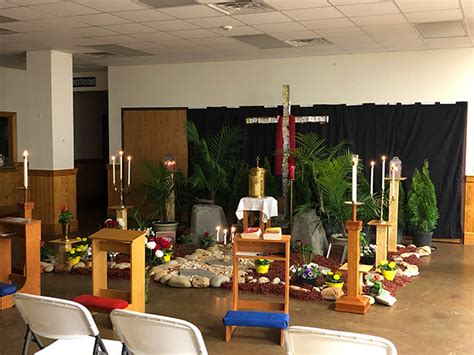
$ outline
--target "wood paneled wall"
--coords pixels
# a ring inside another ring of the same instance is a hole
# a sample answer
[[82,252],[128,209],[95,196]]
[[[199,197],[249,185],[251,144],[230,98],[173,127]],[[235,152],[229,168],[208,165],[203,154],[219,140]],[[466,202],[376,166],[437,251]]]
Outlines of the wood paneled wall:
[[470,245],[474,245],[474,176],[466,176],[465,195],[464,221],[464,244]]
[[0,216],[5,215],[17,214],[19,210],[18,209],[18,202],[20,202],[21,194],[21,190],[17,189],[22,185],[20,177],[22,176],[19,171],[19,167],[13,166],[15,167],[1,168],[0,171]]
[[71,231],[78,231],[76,181],[77,169],[60,170],[51,171],[43,170],[30,170],[30,200],[34,202],[33,218],[38,219],[42,221],[42,233],[48,235],[61,235],[61,226],[58,222],[58,217],[60,212],[61,206],[66,205],[72,213],[74,218],[71,224]]

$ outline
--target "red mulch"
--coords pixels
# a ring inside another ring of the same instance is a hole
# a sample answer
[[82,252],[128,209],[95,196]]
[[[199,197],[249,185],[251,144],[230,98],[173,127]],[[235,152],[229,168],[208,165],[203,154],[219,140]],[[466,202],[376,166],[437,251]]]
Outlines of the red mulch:
[[195,246],[191,243],[187,243],[185,244],[176,244],[174,245],[174,249],[173,256],[176,257],[183,257],[191,254],[198,248]]
[[[130,269],[114,269],[108,268],[107,274],[108,278],[113,279],[122,279],[129,280],[130,278]],[[89,268],[76,268],[78,269],[73,269],[69,272],[74,275],[86,276],[90,276],[92,274],[92,270]]]

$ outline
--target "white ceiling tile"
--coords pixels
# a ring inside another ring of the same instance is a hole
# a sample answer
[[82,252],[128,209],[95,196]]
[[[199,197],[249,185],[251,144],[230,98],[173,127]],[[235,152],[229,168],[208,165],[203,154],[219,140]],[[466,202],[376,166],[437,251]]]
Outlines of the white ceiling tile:
[[99,13],[99,11],[82,5],[69,2],[64,2],[62,3],[57,3],[37,5],[31,6],[31,8],[36,10],[41,11],[57,16],[71,16],[91,14],[95,13]]
[[193,41],[185,39],[175,39],[173,40],[166,40],[154,41],[155,46],[159,47],[170,48],[177,48],[193,46],[198,46],[199,44],[195,42],[197,40],[193,39]]
[[[38,5],[38,4],[49,3],[57,3],[65,1],[63,0],[9,0],[8,2],[23,6]],[[1,5],[1,1],[0,3]]]
[[288,10],[295,9],[312,8],[330,6],[327,0],[265,0],[265,4],[266,3],[275,8],[279,10]]
[[120,33],[123,34],[131,34],[142,33],[153,32],[156,30],[138,23],[130,23],[128,24],[119,24],[115,25],[105,26],[103,27],[114,32]]
[[198,28],[198,27],[186,21],[182,20],[171,20],[169,21],[160,21],[146,22],[145,25],[152,28],[162,31],[172,31],[181,30],[194,29]]
[[320,8],[308,9],[292,10],[284,11],[285,14],[298,21],[311,20],[315,20],[337,18],[344,17],[343,14],[333,7],[324,7]]
[[112,35],[116,35],[116,33],[106,29],[99,27],[92,26],[90,27],[86,27],[73,29],[69,30],[70,32],[75,33],[84,37],[95,37]]
[[42,26],[46,26],[50,28],[61,29],[69,29],[76,28],[85,27],[88,25],[68,18],[54,17],[56,18],[51,18],[31,21],[29,22],[34,23]]
[[470,29],[474,29],[474,19],[467,19],[465,20],[464,21],[464,22],[467,28]]
[[348,45],[366,43],[371,43],[375,42],[374,39],[367,35],[357,35],[359,36],[349,37],[333,36],[329,36],[325,37],[334,43],[338,45]]
[[1,23],[0,26],[1,28],[6,29],[13,31],[20,32],[32,32],[36,31],[49,30],[50,28],[43,25],[32,23],[34,22],[18,21],[17,22]]
[[259,34],[263,33],[259,30],[251,26],[237,26],[232,29],[233,30],[227,31],[225,31],[221,28],[214,28],[208,29],[219,35],[226,36],[237,36],[246,35]]
[[7,8],[11,8],[19,6],[13,3],[2,0],[0,0],[0,9]]
[[17,20],[32,20],[45,18],[52,17],[51,14],[39,11],[26,7],[16,7],[14,8],[0,9],[0,16],[4,16],[16,19]]
[[375,33],[371,34],[371,37],[377,41],[381,42],[386,41],[402,40],[407,41],[414,40],[418,40],[422,37],[414,30],[410,32],[391,32]]
[[145,33],[141,33],[133,34],[133,37],[138,38],[144,41],[152,41],[167,40],[171,40],[179,38],[171,34],[170,33],[157,31],[158,32]]
[[263,13],[250,14],[242,15],[237,15],[233,17],[242,22],[250,25],[259,24],[263,24],[283,22],[288,22],[292,20],[283,14],[279,12],[267,12]]
[[364,31],[365,31],[370,34],[391,33],[399,33],[413,32],[413,27],[409,24],[390,24],[392,25],[387,25],[367,26],[363,27]]
[[312,31],[307,30],[305,31],[286,32],[270,34],[272,35],[271,36],[278,39],[283,41],[287,40],[304,39],[316,38],[320,37],[320,36]]
[[368,3],[373,3],[391,1],[389,0],[328,0],[331,4],[335,6],[346,5],[350,5]]
[[474,7],[470,8],[463,8],[464,17],[467,18],[474,18]]
[[357,36],[363,36],[367,34],[359,28],[357,27],[353,27],[355,28],[334,28],[320,29],[316,32],[324,36],[352,37]]
[[203,18],[189,19],[188,22],[192,23],[197,26],[204,28],[211,28],[225,26],[240,26],[244,25],[244,23],[235,19],[230,16],[218,16],[216,17],[209,17]]
[[468,7],[466,8],[473,7],[474,7],[474,0],[461,0],[461,5],[464,7]]
[[218,11],[214,10],[207,6],[203,5],[194,5],[190,6],[173,7],[160,9],[160,11],[170,15],[181,19],[192,18],[206,17],[219,16],[223,14]]
[[182,38],[188,39],[199,38],[214,37],[217,35],[213,32],[205,29],[195,29],[191,30],[186,30],[176,31],[172,32],[172,34]]
[[153,9],[149,9],[145,10],[133,11],[128,11],[113,13],[115,15],[126,19],[131,21],[138,22],[143,23],[141,22],[170,20],[174,19],[173,17]]
[[96,26],[100,26],[120,24],[131,22],[123,18],[119,17],[109,14],[103,13],[99,13],[101,14],[96,14],[70,17],[74,20],[83,23],[90,25]]
[[214,37],[210,38],[199,38],[193,39],[193,41],[199,44],[210,46],[216,46],[231,45],[235,44],[240,43],[239,41],[229,37]]
[[293,21],[294,22],[278,23],[266,24],[258,25],[254,25],[256,28],[264,32],[269,33],[290,32],[301,31],[305,31],[308,29],[307,28],[298,23]]
[[80,37],[79,35],[72,33],[64,31],[58,30],[50,30],[48,31],[33,32],[27,33],[23,33],[21,34],[23,39],[27,41],[32,40],[44,41],[55,40],[68,40],[76,37]]
[[344,49],[349,51],[356,50],[368,50],[384,48],[379,44],[378,43],[371,41],[373,42],[349,42],[342,44],[338,43],[337,45]]
[[446,48],[472,47],[472,45],[469,39],[470,38],[466,36],[464,37],[460,37],[442,38],[430,39],[426,39],[425,42],[429,47],[433,49]]
[[148,9],[144,6],[129,0],[75,0],[76,3],[79,3],[91,8],[106,12],[130,11],[135,10],[141,10]]
[[405,15],[409,21],[414,23],[431,22],[447,21],[454,20],[458,20],[463,18],[462,10],[458,9],[451,9],[449,10],[427,11],[406,13]]
[[356,26],[353,22],[346,18],[334,18],[336,19],[319,20],[305,21],[301,21],[300,23],[308,28],[317,30],[318,29],[330,28],[334,28],[355,27]]
[[389,14],[387,15],[366,16],[356,17],[351,17],[351,20],[360,26],[386,25],[403,23],[407,23],[405,17],[401,14]]
[[459,8],[459,0],[394,0],[400,9],[404,12],[431,11],[437,10],[452,9]]
[[381,2],[383,3],[378,3],[360,4],[352,5],[338,6],[338,9],[346,15],[350,17],[361,16],[381,15],[388,14],[395,14],[400,12],[398,8],[391,2]]
[[108,36],[98,37],[93,38],[103,44],[117,44],[133,42],[141,42],[142,40],[132,37],[124,35],[116,35],[112,36]]
[[423,40],[419,39],[404,40],[396,39],[389,39],[391,40],[379,41],[379,43],[385,47],[392,49],[405,49],[409,48],[413,49],[418,48],[425,48],[427,47]]

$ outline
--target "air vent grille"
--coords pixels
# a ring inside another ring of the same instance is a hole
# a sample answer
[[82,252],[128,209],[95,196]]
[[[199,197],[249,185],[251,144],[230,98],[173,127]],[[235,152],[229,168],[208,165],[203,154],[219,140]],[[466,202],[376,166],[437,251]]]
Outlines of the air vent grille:
[[275,11],[275,9],[269,5],[260,0],[248,0],[246,1],[242,1],[222,2],[214,4],[208,4],[208,6],[215,9],[228,15],[243,14],[259,13],[271,11]]
[[310,38],[308,39],[304,39],[286,40],[285,42],[295,47],[316,46],[334,45],[332,44],[335,44],[325,38]]

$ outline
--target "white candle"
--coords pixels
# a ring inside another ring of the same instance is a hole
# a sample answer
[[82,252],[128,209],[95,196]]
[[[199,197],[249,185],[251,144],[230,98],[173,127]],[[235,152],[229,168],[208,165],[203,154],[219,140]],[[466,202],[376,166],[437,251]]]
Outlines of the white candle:
[[235,234],[236,228],[233,226],[231,229],[231,243],[233,243],[233,241]]
[[123,180],[123,156],[124,152],[122,151],[120,151],[119,154],[119,165],[120,169],[119,172],[119,176],[120,184]]
[[27,189],[28,187],[28,151],[25,150],[23,154],[24,162],[24,188]]
[[226,229],[223,230],[224,234],[224,245],[226,245],[227,234],[228,230]]
[[115,169],[116,157],[114,156],[111,157],[112,161],[112,175],[113,185],[117,184],[116,183],[116,173]]
[[371,166],[370,181],[370,193],[372,197],[373,195],[373,190],[374,170],[375,162],[373,161],[370,162]]
[[131,156],[129,156],[127,157],[128,163],[128,186],[130,186],[131,182],[131,158],[132,160]]
[[353,155],[352,162],[352,202],[357,202],[357,173],[358,159],[358,155]]
[[384,181],[385,177],[385,163],[386,157],[384,156],[382,156],[382,186],[381,184],[382,188],[382,191],[386,190],[385,189],[385,185]]
[[219,238],[220,226],[217,226],[216,229],[216,233],[217,231],[216,236],[217,242],[219,242]]
[[392,181],[392,189],[391,187],[392,193],[392,198],[396,197],[395,196],[395,173],[396,169],[395,164],[392,163],[391,167]]

